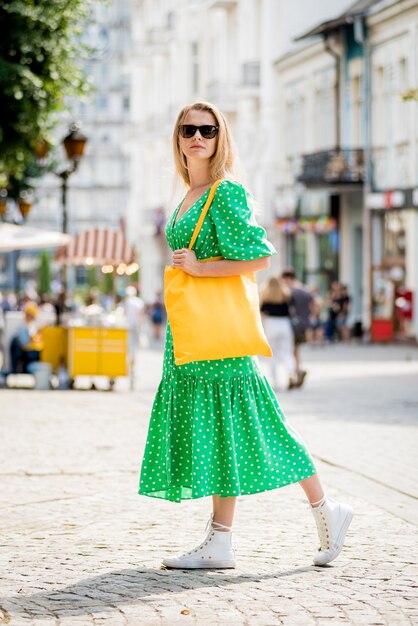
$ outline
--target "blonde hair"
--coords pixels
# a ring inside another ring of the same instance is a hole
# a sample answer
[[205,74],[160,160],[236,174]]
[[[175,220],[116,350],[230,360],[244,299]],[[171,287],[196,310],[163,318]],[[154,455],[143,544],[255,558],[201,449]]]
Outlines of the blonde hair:
[[35,319],[38,315],[39,311],[38,307],[36,303],[31,301],[29,301],[25,303],[24,308],[24,313],[25,315],[29,315],[33,318]]
[[289,288],[285,285],[283,281],[276,277],[270,277],[266,285],[262,291],[260,297],[260,302],[263,303],[268,302],[272,303],[279,304],[290,301],[291,297],[291,292]]
[[186,185],[190,187],[190,180],[186,158],[180,147],[179,137],[180,127],[183,123],[189,111],[194,110],[207,112],[212,114],[216,121],[216,124],[219,128],[217,138],[217,144],[216,149],[210,160],[210,174],[211,180],[226,179],[233,179],[236,175],[235,160],[236,162],[236,151],[233,139],[227,121],[219,109],[214,105],[208,102],[200,101],[184,106],[181,110],[177,118],[173,133],[173,147],[175,167],[177,172]]

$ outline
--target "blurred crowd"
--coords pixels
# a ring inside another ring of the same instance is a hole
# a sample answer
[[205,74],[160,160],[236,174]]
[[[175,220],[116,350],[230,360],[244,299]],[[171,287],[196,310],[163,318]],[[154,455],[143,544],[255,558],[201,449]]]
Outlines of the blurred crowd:
[[166,318],[164,305],[161,292],[157,292],[151,302],[145,303],[135,286],[127,285],[124,295],[111,296],[103,294],[96,288],[90,289],[87,293],[66,297],[63,290],[53,295],[38,295],[34,286],[29,284],[23,293],[18,297],[12,292],[0,292],[0,370],[7,373],[26,373],[34,371],[34,364],[40,361],[42,351],[45,347],[41,331],[43,326],[61,325],[65,326],[112,327],[128,328],[128,343],[127,350],[129,362],[133,365],[136,353],[141,342],[148,346],[152,341],[160,343],[163,337],[162,329]]
[[[62,290],[53,295],[38,295],[33,285],[29,285],[18,299],[14,293],[0,293],[0,350],[3,354],[2,363],[9,362],[8,371],[13,373],[30,372],[33,364],[39,361],[44,348],[41,327],[47,325],[123,327],[128,329],[127,355],[130,367],[134,366],[135,356],[140,345],[146,346],[153,342],[162,347],[166,317],[162,293],[158,291],[151,302],[145,303],[135,285],[127,285],[123,295],[104,295],[96,288],[90,289],[86,294],[66,297]],[[289,267],[278,277],[272,276],[260,291],[260,304],[264,328],[274,356],[267,361],[273,388],[279,387],[279,370],[285,370],[288,389],[297,389],[303,386],[307,373],[301,362],[300,345],[306,343],[315,346],[322,346],[336,342],[349,342],[353,331],[349,323],[351,299],[347,286],[337,281],[333,282],[326,296],[321,296],[317,288],[307,286],[298,281],[294,269]],[[7,333],[7,321],[14,322]],[[3,358],[6,350],[9,358]]]
[[287,377],[287,386],[288,390],[302,387],[307,373],[301,364],[300,345],[306,343],[316,346],[323,346],[337,341],[350,342],[352,330],[349,324],[351,297],[347,286],[337,281],[333,282],[325,298],[321,297],[317,288],[307,286],[298,281],[293,268],[288,268],[278,277],[271,277],[261,291],[260,304],[265,332],[273,352],[273,357],[269,359],[270,377],[273,388],[279,388],[279,369],[284,367]]

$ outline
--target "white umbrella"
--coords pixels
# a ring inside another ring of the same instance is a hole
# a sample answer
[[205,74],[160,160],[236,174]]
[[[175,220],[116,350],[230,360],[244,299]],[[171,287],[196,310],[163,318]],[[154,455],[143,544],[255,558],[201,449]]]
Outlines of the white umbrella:
[[69,235],[58,232],[42,230],[25,225],[21,226],[9,224],[0,224],[0,252],[5,252],[15,250],[51,248],[61,246],[67,244],[71,238]]

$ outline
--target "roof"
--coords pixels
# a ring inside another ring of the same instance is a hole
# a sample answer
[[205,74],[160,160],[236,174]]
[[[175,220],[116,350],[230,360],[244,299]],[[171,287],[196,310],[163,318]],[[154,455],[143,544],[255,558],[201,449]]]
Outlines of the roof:
[[366,14],[371,7],[382,0],[356,0],[349,8],[336,18],[323,22],[312,29],[297,37],[294,41],[299,41],[306,38],[312,37],[316,35],[323,35],[333,31],[345,25],[353,23],[355,17]]
[[129,264],[136,261],[136,254],[135,250],[125,237],[122,231],[118,231],[102,228],[95,228],[80,233],[72,238],[69,243],[58,250],[55,257],[56,261],[69,265],[106,265],[117,266],[120,264]]

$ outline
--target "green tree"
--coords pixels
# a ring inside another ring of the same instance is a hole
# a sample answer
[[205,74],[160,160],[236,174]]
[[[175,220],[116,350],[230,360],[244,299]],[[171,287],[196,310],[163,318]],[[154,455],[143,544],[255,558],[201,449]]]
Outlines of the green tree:
[[93,266],[89,266],[87,272],[87,281],[89,288],[93,288],[98,286],[97,267]]
[[90,90],[81,67],[87,51],[80,38],[90,13],[92,0],[11,0],[0,3],[0,86],[2,114],[0,118],[0,186],[8,186],[11,195],[17,195],[25,183],[25,177],[38,175],[33,149],[39,141],[48,138],[51,130],[57,120],[57,114],[64,109],[66,98],[84,96]]
[[39,292],[41,295],[50,293],[51,289],[51,283],[50,260],[50,256],[48,252],[42,251],[40,256],[39,279]]
[[107,274],[103,274],[103,277],[101,283],[101,290],[103,294],[109,295],[113,293],[114,287],[114,282],[113,273],[105,273]]

